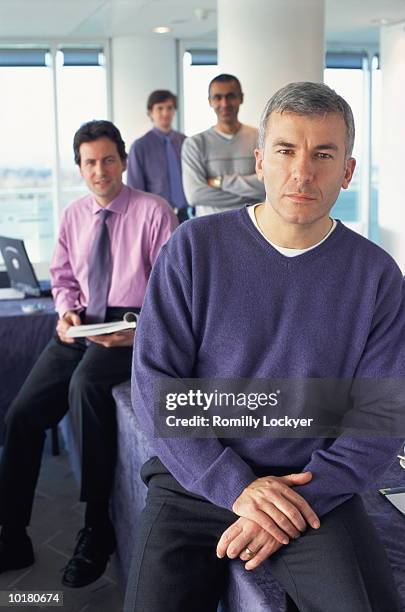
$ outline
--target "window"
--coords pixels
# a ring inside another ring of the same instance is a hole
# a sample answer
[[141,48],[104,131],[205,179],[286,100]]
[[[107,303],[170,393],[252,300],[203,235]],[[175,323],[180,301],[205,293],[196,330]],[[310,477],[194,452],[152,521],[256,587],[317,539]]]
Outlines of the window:
[[87,192],[86,188],[79,174],[78,167],[74,164],[72,143],[74,134],[80,125],[92,119],[107,119],[106,77],[101,49],[76,49],[62,48],[57,55],[57,85],[60,180],[59,202],[60,208],[64,208],[74,199]]
[[381,103],[382,92],[381,89],[381,73],[378,56],[374,56],[372,61],[371,82],[371,173],[369,221],[369,238],[378,244],[379,241],[378,214],[378,197],[379,175],[379,170],[381,146],[381,120],[382,116]]
[[[340,194],[333,210],[334,216],[344,221],[350,222],[361,223],[361,205],[360,198],[362,179],[362,149],[363,135],[364,93],[363,70],[360,68],[326,68],[324,75],[324,81],[350,104],[353,112],[356,130],[355,144],[353,154],[357,161],[355,172],[351,184],[347,190],[341,190]],[[358,229],[361,229],[359,224]]]
[[95,118],[107,118],[107,92],[103,50],[99,47],[54,47],[36,47],[18,46],[0,49],[0,86],[3,94],[0,98],[0,126],[2,137],[2,145],[0,155],[0,234],[23,239],[32,262],[49,262],[53,251],[60,210],[70,201],[84,192],[78,171],[73,162],[72,142],[74,133],[82,122]]
[[349,103],[353,112],[356,129],[356,135],[353,153],[357,163],[352,182],[347,190],[342,189],[333,210],[333,214],[336,218],[353,224],[353,228],[364,234],[367,230],[367,222],[366,213],[362,208],[361,194],[364,183],[363,173],[364,135],[363,127],[365,123],[364,114],[366,110],[365,97],[366,93],[364,73],[368,63],[365,55],[361,53],[326,53],[326,67],[323,80]]
[[215,115],[208,103],[208,86],[210,82],[218,73],[216,51],[210,50],[194,50],[185,52],[183,59],[183,81],[184,103],[184,132],[188,135],[192,135],[205,130],[216,122]]
[[0,151],[0,234],[24,239],[28,250],[36,262],[48,257],[53,245],[53,215],[52,196],[53,180],[52,173],[54,150],[53,131],[52,70],[45,64],[50,52],[46,49],[16,49],[11,51],[0,50],[0,88],[3,94],[0,98],[0,129],[2,144]]

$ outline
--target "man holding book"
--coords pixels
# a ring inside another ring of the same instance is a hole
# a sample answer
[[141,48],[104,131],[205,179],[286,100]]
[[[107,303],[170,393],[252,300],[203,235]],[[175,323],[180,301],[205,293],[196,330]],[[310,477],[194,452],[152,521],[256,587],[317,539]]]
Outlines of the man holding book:
[[122,319],[126,312],[139,312],[152,266],[160,249],[176,226],[177,221],[167,202],[158,196],[133,190],[123,184],[122,175],[126,168],[125,145],[117,128],[110,121],[92,121],[81,126],[74,136],[75,161],[91,193],[75,201],[64,210],[57,242],[50,270],[54,300],[59,317],[55,336],[45,349],[7,413],[5,444],[0,465],[0,572],[30,566],[34,561],[32,543],[26,532],[29,523],[46,430],[59,422],[69,408],[75,412],[75,421],[80,423],[82,471],[80,499],[86,502],[85,525],[80,532],[74,555],[65,568],[62,581],[65,586],[78,587],[85,586],[101,576],[114,549],[114,532],[108,516],[108,504],[115,466],[116,442],[115,404],[111,394],[112,387],[130,378],[131,359],[134,329],[76,339],[71,337],[72,327]]

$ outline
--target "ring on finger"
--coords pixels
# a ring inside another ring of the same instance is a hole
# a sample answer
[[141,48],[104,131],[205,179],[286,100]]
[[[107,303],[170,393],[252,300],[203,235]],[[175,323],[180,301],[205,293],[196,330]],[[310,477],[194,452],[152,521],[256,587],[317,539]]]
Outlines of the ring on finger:
[[248,556],[249,559],[251,559],[255,556],[256,552],[252,551],[249,547],[245,547],[244,552],[246,556]]

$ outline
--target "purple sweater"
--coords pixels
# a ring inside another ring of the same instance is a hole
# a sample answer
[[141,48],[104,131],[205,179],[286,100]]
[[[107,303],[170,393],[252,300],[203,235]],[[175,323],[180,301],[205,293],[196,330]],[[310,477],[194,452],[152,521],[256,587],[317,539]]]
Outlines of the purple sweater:
[[162,249],[151,275],[136,335],[132,386],[133,404],[140,425],[150,437],[154,453],[178,481],[188,490],[206,498],[216,505],[230,509],[243,489],[256,478],[252,466],[300,466],[302,470],[311,470],[314,476],[310,484],[295,488],[321,516],[376,480],[392,462],[399,447],[398,439],[381,438],[365,439],[342,437],[335,439],[294,438],[182,439],[154,438],[153,413],[153,390],[156,377],[193,378],[278,378],[374,378],[405,377],[405,298],[402,274],[392,258],[379,247],[339,223],[327,240],[314,249],[293,258],[287,258],[274,249],[256,229],[245,209],[195,219],[180,226]]

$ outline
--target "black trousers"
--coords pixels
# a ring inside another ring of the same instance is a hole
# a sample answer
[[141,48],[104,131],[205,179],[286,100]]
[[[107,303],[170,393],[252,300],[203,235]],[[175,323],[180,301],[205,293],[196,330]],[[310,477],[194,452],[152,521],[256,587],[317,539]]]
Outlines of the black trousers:
[[112,485],[116,456],[116,427],[115,404],[111,394],[112,387],[130,378],[132,347],[106,348],[92,342],[88,346],[82,341],[71,344],[64,344],[55,336],[44,350],[7,413],[4,447],[0,463],[0,524],[29,525],[34,495],[39,472],[45,436],[45,430],[58,424],[69,408],[74,412],[74,421],[80,424],[81,432],[80,441],[82,465],[81,501],[108,500]]
[[[216,612],[219,601],[226,588],[229,559],[217,559],[215,554],[216,544],[223,531],[237,519],[236,515],[201,498],[188,493],[168,474],[158,474],[150,478],[146,507],[143,512],[127,589],[124,612]],[[287,610],[298,610],[302,612],[399,612],[400,606],[389,563],[384,549],[359,497],[355,496],[323,517],[319,531],[310,529],[287,546],[281,549],[266,561],[269,570],[286,590],[288,601]]]

